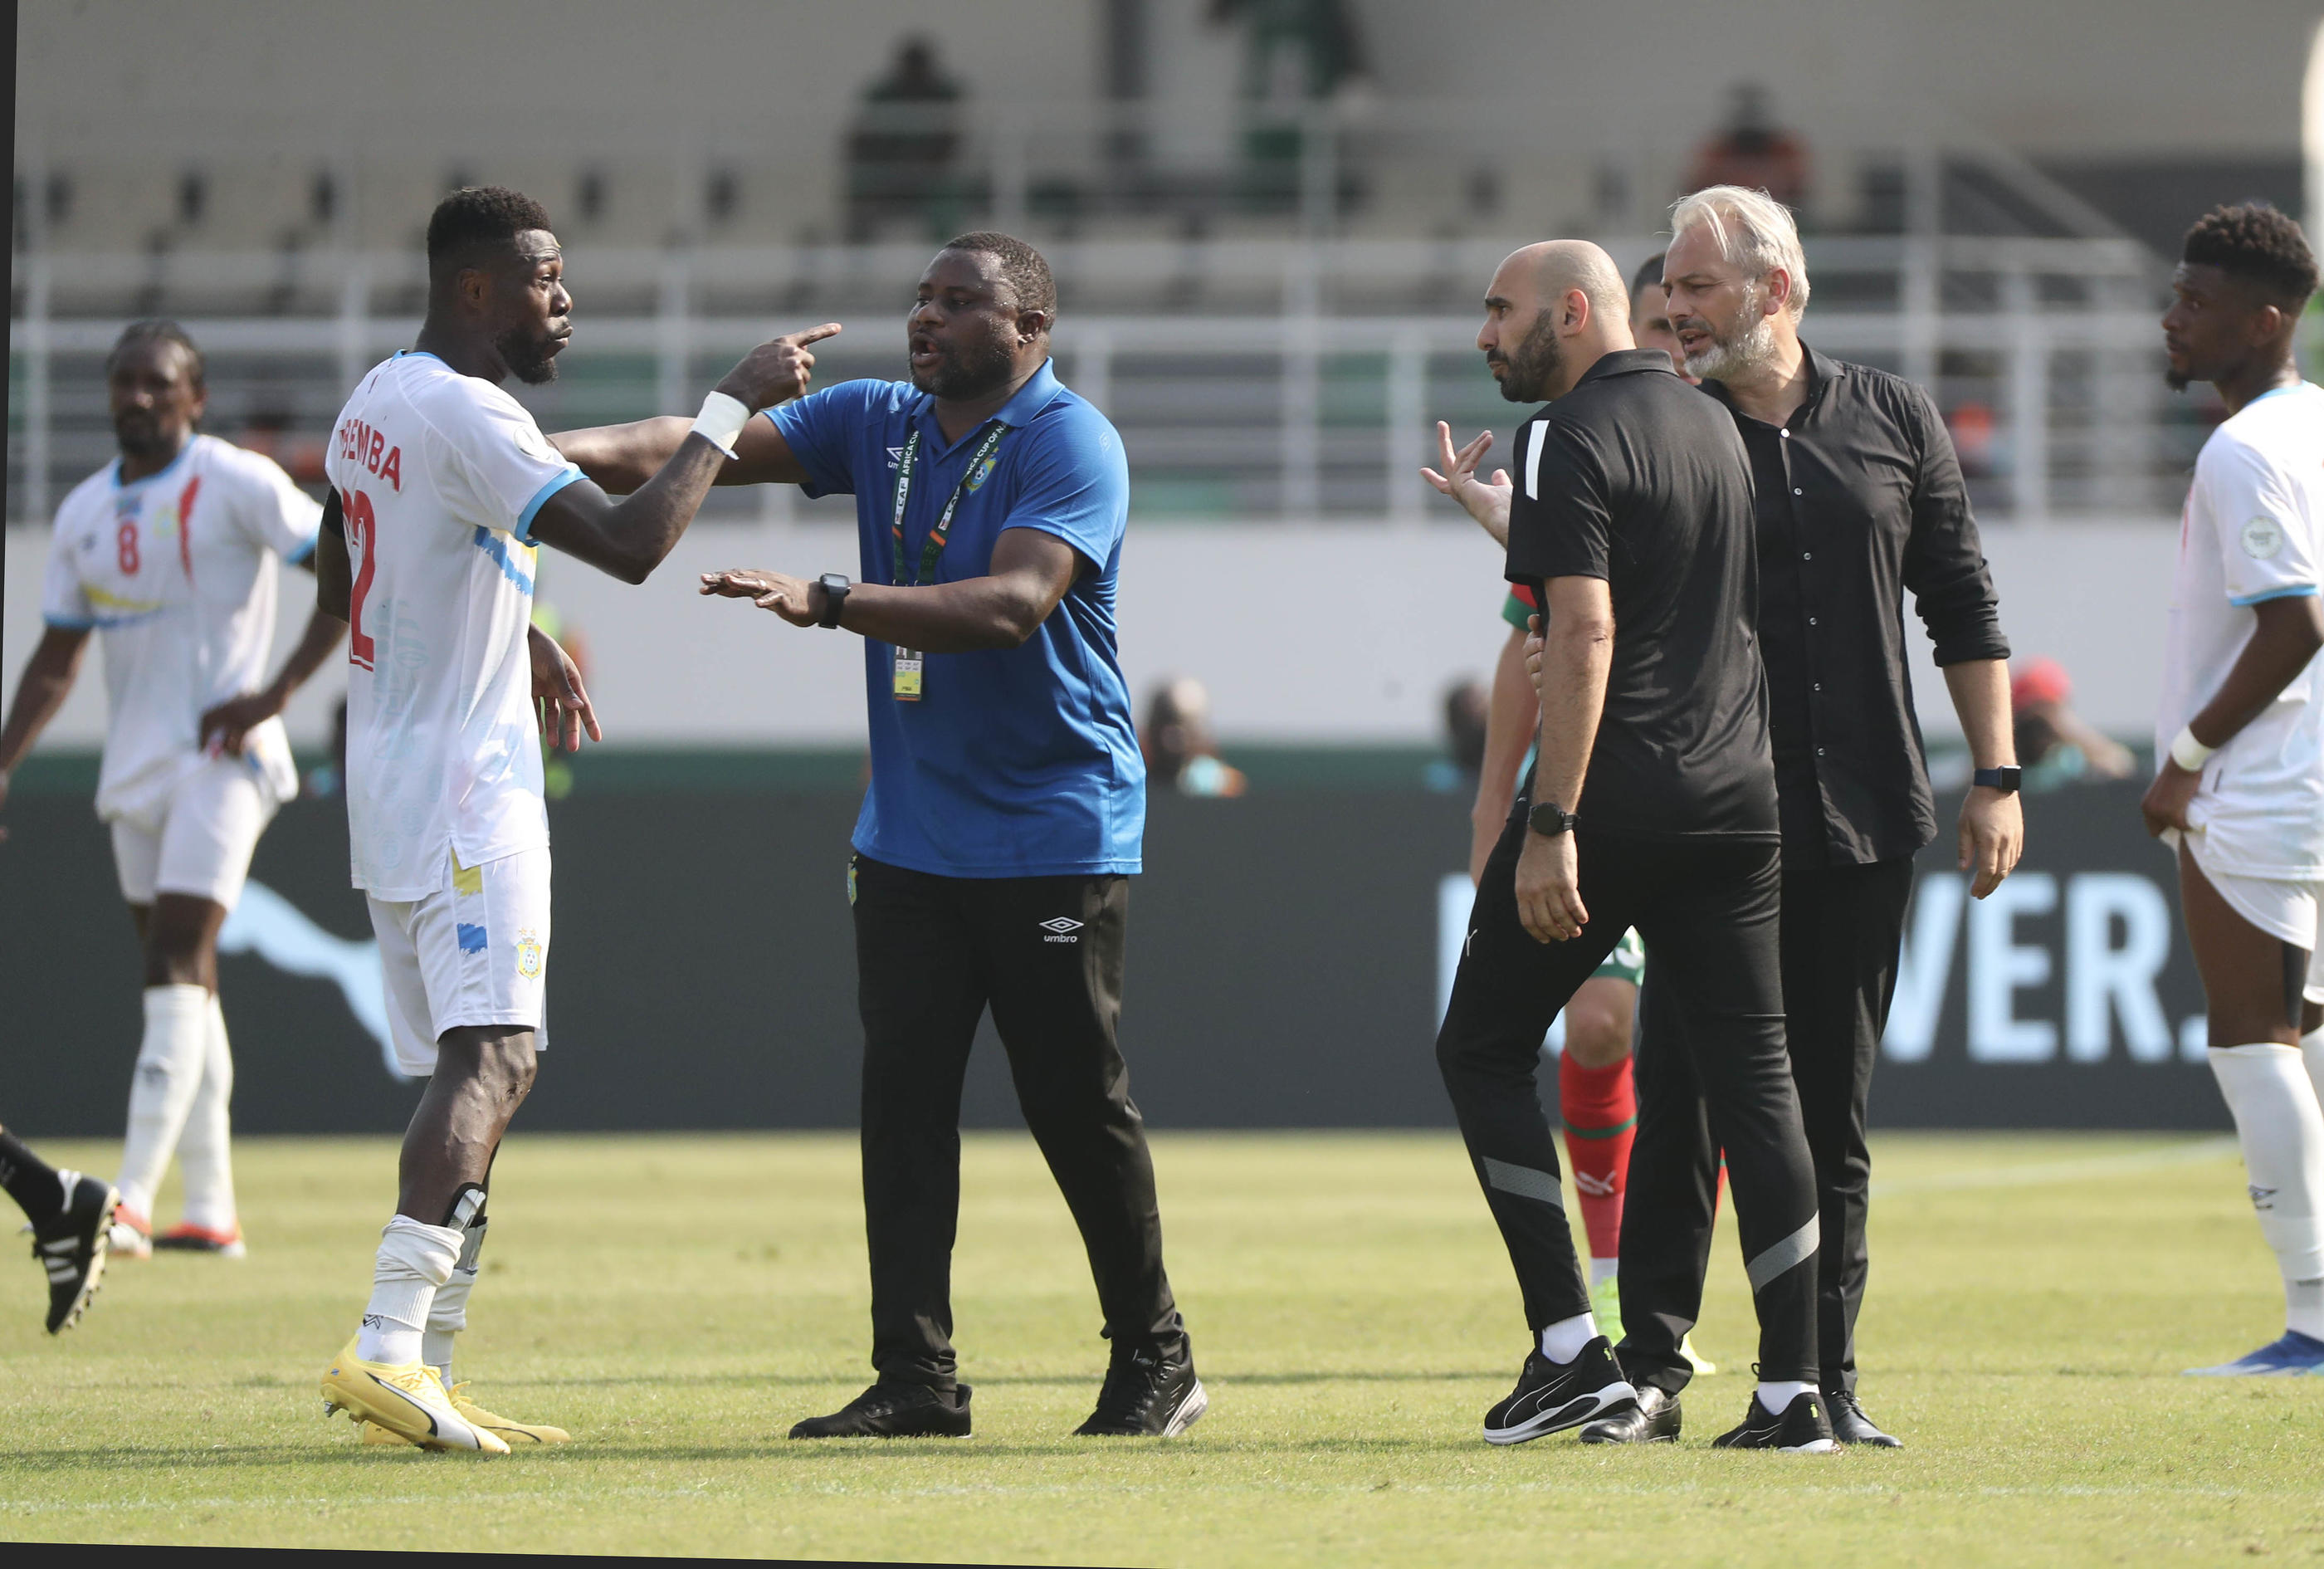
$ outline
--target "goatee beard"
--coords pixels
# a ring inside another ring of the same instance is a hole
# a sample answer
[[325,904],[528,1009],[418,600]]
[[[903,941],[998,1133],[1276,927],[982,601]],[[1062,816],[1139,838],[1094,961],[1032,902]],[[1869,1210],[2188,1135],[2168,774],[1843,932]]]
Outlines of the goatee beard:
[[1499,383],[1504,401],[1523,403],[1543,401],[1543,389],[1562,372],[1563,348],[1557,339],[1554,321],[1545,315],[1535,322],[1512,355],[1503,357],[1504,373]]
[[494,340],[494,347],[510,373],[526,385],[541,385],[554,381],[557,376],[556,358],[561,345],[558,339],[536,337],[521,330],[512,330]]
[[947,400],[967,400],[987,394],[1006,384],[1014,372],[1014,358],[1005,345],[997,344],[978,347],[954,346],[943,349],[941,363],[924,375],[916,370],[912,374],[913,384],[921,392]]
[[2172,369],[2166,369],[2163,376],[2167,388],[2175,392],[2184,392],[2192,383],[2195,378],[2189,374]]
[[1728,381],[1772,359],[1776,346],[1773,317],[1761,312],[1762,295],[1756,288],[1745,298],[1744,315],[1753,325],[1728,338],[1714,337],[1707,346],[1685,355],[1686,371],[1699,379]]

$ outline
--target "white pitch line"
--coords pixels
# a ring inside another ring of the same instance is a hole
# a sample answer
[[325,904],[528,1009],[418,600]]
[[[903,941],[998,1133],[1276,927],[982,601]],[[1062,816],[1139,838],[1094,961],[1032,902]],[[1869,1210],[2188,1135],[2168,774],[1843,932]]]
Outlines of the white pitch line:
[[2066,1182],[2223,1158],[2238,1154],[2236,1139],[2225,1136],[2170,1144],[2110,1156],[1909,1177],[1871,1183],[1869,1191],[1872,1195],[2035,1186]]

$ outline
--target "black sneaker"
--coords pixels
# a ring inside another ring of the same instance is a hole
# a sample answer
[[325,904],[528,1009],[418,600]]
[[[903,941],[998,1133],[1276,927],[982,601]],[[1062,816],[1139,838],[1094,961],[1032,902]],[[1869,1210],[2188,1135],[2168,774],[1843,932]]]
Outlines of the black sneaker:
[[1176,1436],[1205,1414],[1208,1398],[1192,1364],[1190,1343],[1181,1337],[1173,1347],[1150,1345],[1116,1351],[1092,1415],[1074,1431],[1077,1436]]
[[948,1391],[918,1383],[874,1383],[835,1414],[802,1420],[788,1432],[791,1439],[869,1436],[890,1437],[932,1436],[965,1436],[971,1435],[971,1386],[962,1384]]
[[75,1324],[99,1288],[107,1255],[109,1229],[119,1196],[110,1185],[69,1169],[57,1173],[67,1197],[62,1210],[47,1221],[26,1228],[33,1232],[32,1255],[48,1274],[51,1299],[45,1325],[51,1335]]
[[1748,1415],[1743,1424],[1714,1439],[1713,1447],[1774,1450],[1792,1454],[1829,1454],[1838,1449],[1821,1396],[1812,1390],[1797,1394],[1780,1415],[1770,1414],[1755,1392],[1749,1398]]
[[1679,1398],[1651,1385],[1637,1389],[1634,1404],[1629,1409],[1584,1425],[1578,1435],[1580,1442],[1589,1444],[1631,1444],[1674,1442],[1680,1437],[1682,1418]]
[[1855,1392],[1847,1390],[1831,1390],[1825,1394],[1834,1439],[1840,1444],[1895,1448],[1904,1447],[1902,1440],[1881,1430],[1868,1419]]
[[1518,1444],[1628,1409],[1636,1401],[1637,1391],[1624,1378],[1606,1336],[1591,1339],[1571,1363],[1557,1363],[1536,1348],[1528,1354],[1513,1393],[1491,1408],[1485,1417],[1483,1434],[1489,1443],[1504,1445]]

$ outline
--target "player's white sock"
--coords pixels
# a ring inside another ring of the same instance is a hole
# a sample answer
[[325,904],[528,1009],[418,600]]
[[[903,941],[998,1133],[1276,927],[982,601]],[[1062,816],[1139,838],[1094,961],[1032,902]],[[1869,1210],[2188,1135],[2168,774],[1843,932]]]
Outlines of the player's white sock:
[[178,1153],[185,1187],[184,1218],[189,1224],[221,1232],[233,1232],[237,1223],[230,1152],[230,1102],[234,1082],[234,1068],[224,1018],[215,993],[208,998],[207,1041],[203,1069],[179,1143]]
[[134,1069],[120,1177],[116,1184],[124,1205],[151,1221],[155,1194],[176,1147],[202,1075],[208,1043],[209,992],[200,985],[170,984],[143,989],[144,1030]]
[[1756,1397],[1760,1405],[1771,1414],[1780,1416],[1799,1395],[1811,1392],[1814,1387],[1807,1382],[1796,1380],[1764,1380],[1757,1385]]
[[361,1325],[356,1355],[365,1361],[401,1365],[420,1360],[423,1326],[427,1324],[436,1291],[450,1278],[463,1242],[462,1231],[450,1227],[429,1226],[399,1214],[384,1227],[375,1261],[374,1290]]
[[2209,1061],[2236,1125],[2251,1195],[2264,1239],[2276,1255],[2286,1289],[2288,1327],[2324,1339],[2324,1112],[2300,1049],[2273,1042],[2211,1049]]
[[1592,1258],[1589,1266],[1589,1284],[1593,1294],[1605,1281],[1617,1276],[1618,1269],[1618,1260],[1615,1259],[1600,1259]]
[[2305,1069],[2320,1105],[2324,1105],[2324,1028],[2302,1036],[2301,1048]]
[[1599,1334],[1593,1314],[1585,1313],[1546,1325],[1539,1333],[1539,1343],[1542,1353],[1551,1361],[1561,1364],[1573,1361],[1588,1343]]
[[450,1388],[456,1335],[466,1327],[466,1308],[479,1271],[479,1261],[488,1218],[481,1213],[466,1230],[464,1241],[449,1278],[436,1290],[428,1315],[422,1341],[421,1360],[435,1369],[447,1391]]

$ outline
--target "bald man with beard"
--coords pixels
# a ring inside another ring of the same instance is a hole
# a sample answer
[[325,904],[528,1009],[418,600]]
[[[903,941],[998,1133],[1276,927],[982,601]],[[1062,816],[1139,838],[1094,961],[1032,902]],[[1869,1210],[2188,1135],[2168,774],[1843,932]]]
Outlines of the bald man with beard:
[[1555,1145],[1536,1090],[1539,1048],[1552,1019],[1633,926],[1655,955],[1729,1169],[1760,1331],[1759,1380],[1745,1420],[1717,1444],[1820,1454],[1834,1446],[1818,1386],[1814,1255],[1818,1235],[1814,1174],[1785,1054],[1778,945],[1779,835],[1764,678],[1756,641],[1757,565],[1750,463],[1730,417],[1677,376],[1666,352],[1634,346],[1623,280],[1604,251],[1581,241],[1529,245],[1506,259],[1491,281],[1477,345],[1511,401],[1549,401],[1518,432],[1505,571],[1545,608],[1537,761],[1482,872],[1436,1055],[1465,1142],[1520,1284],[1531,1341],[1517,1388],[1484,1418],[1488,1442],[1512,1444],[1589,1423],[1628,1442],[1678,1435],[1677,1398],[1632,1388],[1596,1325],[1563,1208]]

